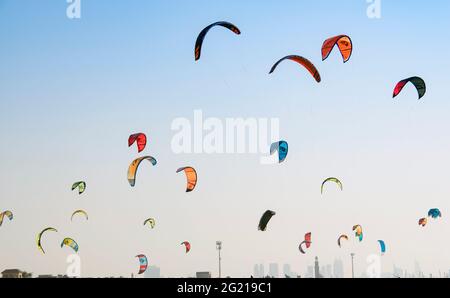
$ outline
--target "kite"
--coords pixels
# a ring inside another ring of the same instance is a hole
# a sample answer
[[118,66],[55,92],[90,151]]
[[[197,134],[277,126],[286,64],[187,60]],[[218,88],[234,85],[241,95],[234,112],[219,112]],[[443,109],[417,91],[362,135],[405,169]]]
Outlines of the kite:
[[321,51],[322,53],[322,60],[323,60],[327,59],[335,45],[337,45],[344,61],[344,63],[348,61],[350,58],[352,53],[353,45],[352,47],[352,42],[349,36],[345,35],[339,35],[330,38],[324,41]]
[[193,191],[197,183],[197,173],[195,169],[191,167],[182,167],[177,170],[176,173],[178,173],[182,171],[184,171],[187,179],[187,185],[186,192],[190,192]]
[[88,214],[83,210],[77,210],[75,211],[74,211],[71,217],[71,221],[72,221],[74,216],[78,214],[83,214],[85,217],[87,221],[88,219]]
[[407,83],[410,82],[414,85],[418,93],[419,99],[420,99],[425,95],[426,91],[426,86],[425,82],[422,78],[418,77],[411,77],[398,82],[394,89],[393,96],[394,99],[402,90]]
[[153,164],[151,165],[155,166],[157,162],[156,159],[150,156],[145,156],[135,159],[130,165],[128,171],[128,179],[129,183],[133,188],[135,184],[136,174],[136,173],[140,164],[143,160],[148,160]]
[[65,245],[71,248],[76,252],[78,252],[79,248],[79,247],[75,240],[74,240],[70,238],[65,238],[61,243],[61,248]]
[[270,148],[270,155],[271,155],[276,151],[278,151],[278,157],[279,163],[283,162],[286,158],[288,153],[288,143],[285,141],[280,141],[272,144]]
[[435,219],[439,217],[442,217],[441,211],[439,209],[435,208],[434,209],[430,209],[428,212],[428,217],[431,217]]
[[305,58],[300,56],[294,55],[289,55],[279,60],[274,64],[269,73],[270,74],[274,72],[274,71],[281,62],[285,60],[291,60],[298,63],[306,68],[318,83],[322,80],[319,73],[315,66],[308,60]]
[[381,254],[381,255],[385,255],[384,254],[386,251],[386,246],[384,241],[382,240],[378,240],[379,244],[380,244]]
[[1,213],[0,214],[0,225],[1,227],[5,216],[11,221],[13,218],[13,213],[11,211],[7,210],[8,211],[5,211]]
[[45,252],[41,244],[41,239],[43,234],[48,231],[58,232],[55,228],[49,227],[43,230],[38,234],[36,239],[38,248],[41,252],[45,254]]
[[149,218],[145,220],[143,225],[145,226],[147,223],[151,226],[152,230],[153,229],[156,223],[154,219],[153,218]]
[[354,225],[352,229],[354,232],[355,230],[355,237],[358,237],[360,242],[363,240],[363,236],[362,227],[359,225]]
[[191,244],[187,241],[185,241],[180,244],[185,246],[186,255],[190,250],[191,248]]
[[145,272],[148,266],[148,261],[146,256],[142,254],[138,254],[140,255],[134,256],[140,259],[139,260],[140,265],[138,274],[141,274]]
[[343,239],[348,240],[348,236],[344,234],[340,236],[337,241],[339,247],[341,247],[341,239]]
[[80,195],[85,191],[86,187],[86,183],[83,181],[77,181],[79,182],[75,182],[72,186],[72,191],[76,189],[77,188],[78,188],[78,192]]
[[138,154],[139,153],[144,150],[147,142],[147,138],[145,134],[143,133],[136,133],[138,134],[133,134],[129,136],[128,142],[128,146],[130,147],[136,142],[138,150]]
[[340,180],[336,178],[332,177],[325,179],[322,184],[321,187],[321,194],[323,194],[324,185],[328,182],[333,182],[337,184],[341,190],[341,191],[343,190],[343,186]]
[[276,214],[274,211],[268,210],[266,211],[265,211],[261,218],[259,222],[258,229],[258,230],[263,231],[265,231],[268,223],[271,218]]
[[306,253],[302,246],[304,243],[305,247],[305,248],[309,248],[312,242],[311,241],[311,232],[307,233],[306,233],[304,237],[304,241],[302,241],[299,245],[299,249],[302,254],[304,254]]
[[240,30],[234,25],[228,22],[221,21],[212,24],[203,29],[198,36],[196,40],[195,47],[195,61],[199,60],[201,55],[202,45],[205,38],[208,32],[212,27],[217,26],[221,26],[226,28],[230,30],[236,34],[239,35],[241,34]]
[[309,248],[312,242],[311,241],[311,232],[307,233],[306,233],[304,237],[304,241],[306,241],[306,248]]
[[427,218],[422,218],[418,220],[420,221],[417,223],[423,227],[425,227],[427,223]]

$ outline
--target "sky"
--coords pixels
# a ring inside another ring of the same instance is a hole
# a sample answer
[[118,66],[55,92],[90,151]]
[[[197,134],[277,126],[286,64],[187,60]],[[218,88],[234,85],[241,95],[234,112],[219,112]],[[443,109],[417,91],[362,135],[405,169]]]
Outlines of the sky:
[[[450,266],[448,213],[450,209],[448,179],[450,140],[447,136],[450,125],[448,91],[450,61],[445,51],[450,45],[448,37],[450,2],[401,1],[381,0],[381,19],[368,18],[365,0],[330,1],[153,1],[81,0],[81,19],[68,19],[66,1],[44,0],[40,1],[0,0],[0,139],[0,209],[13,211],[15,219],[0,226],[0,269],[17,268],[38,274],[65,274],[70,249],[58,246],[65,236],[78,241],[82,276],[129,276],[138,272],[137,254],[146,254],[150,264],[161,268],[161,275],[173,277],[194,276],[196,271],[209,271],[218,276],[216,240],[222,240],[222,275],[246,277],[253,273],[253,264],[289,263],[292,270],[302,275],[317,255],[323,265],[342,258],[346,277],[351,275],[350,253],[354,251],[356,276],[364,273],[368,266],[366,257],[379,252],[378,239],[384,239],[388,251],[381,259],[382,271],[391,271],[394,265],[413,271],[416,260],[425,273],[449,272]],[[281,138],[289,142],[289,155],[283,164],[261,165],[258,154],[175,154],[171,147],[173,119],[194,117],[194,110],[201,110],[204,118],[279,118]],[[350,61],[344,64],[336,49],[322,62],[320,49],[324,40],[339,33],[351,36],[354,48]],[[201,60],[194,62],[194,43],[199,32],[209,24],[223,19],[237,25],[243,34],[236,36],[224,28],[211,30],[205,40]],[[281,57],[291,54],[301,55],[312,61],[321,72],[322,82],[318,85],[303,68],[287,61],[269,76],[270,67]],[[414,88],[408,85],[394,101],[391,93],[398,80],[417,75],[427,82],[427,94],[419,102]],[[144,154],[157,158],[157,166],[142,165],[134,189],[127,183],[126,174],[130,161]],[[175,169],[189,165],[195,167],[200,177],[195,191],[185,194],[185,177]],[[127,146],[128,135],[138,132],[147,133],[148,146],[142,154]],[[416,222],[431,208],[439,208],[444,216],[421,229]],[[319,188],[325,177],[339,177],[345,187],[342,192],[330,186],[322,196]],[[257,231],[258,220],[266,209],[277,211],[265,232]],[[35,246],[36,233],[49,226],[59,229],[44,236],[45,256]],[[312,245],[304,256],[297,249],[306,232],[312,232]],[[70,189],[73,181],[86,180],[88,189],[80,196]],[[357,223],[364,228],[364,240],[359,244],[350,229]],[[90,220],[70,219],[73,210],[86,209]],[[339,235],[348,234],[350,240],[340,249],[336,242]],[[141,225],[148,216],[156,219],[155,230]],[[193,245],[188,255],[180,243],[187,240]]]

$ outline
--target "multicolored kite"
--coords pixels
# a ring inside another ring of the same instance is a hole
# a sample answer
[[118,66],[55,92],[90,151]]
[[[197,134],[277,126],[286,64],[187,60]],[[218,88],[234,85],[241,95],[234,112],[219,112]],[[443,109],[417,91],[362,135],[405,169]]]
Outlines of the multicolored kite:
[[76,189],[77,187],[78,189],[79,196],[80,195],[85,191],[86,187],[86,183],[83,181],[78,181],[73,184],[71,190],[72,188],[72,191]]
[[186,255],[190,250],[191,248],[191,244],[187,241],[185,241],[180,244],[185,246]]
[[136,159],[131,163],[128,169],[128,179],[130,186],[135,187],[136,173],[139,166],[143,160],[147,160],[151,162],[154,167],[157,163],[156,159],[150,156],[145,156]]
[[41,252],[45,254],[45,252],[41,244],[41,239],[43,234],[48,231],[58,232],[55,228],[49,227],[47,228],[46,228],[39,233],[38,234],[36,239],[38,248]]
[[61,249],[64,245],[71,248],[76,252],[78,252],[79,248],[79,247],[75,240],[74,240],[70,238],[65,238],[61,243]]
[[146,256],[142,254],[140,254],[136,256],[139,260],[140,265],[138,274],[141,274],[145,272],[148,266],[148,261]]
[[426,91],[426,86],[425,82],[422,78],[418,77],[411,77],[398,82],[394,89],[393,96],[394,99],[402,90],[407,83],[410,82],[414,85],[418,93],[419,99],[420,99],[425,95]]
[[283,141],[276,142],[271,145],[270,150],[270,155],[271,155],[277,151],[278,153],[278,157],[279,163],[283,162],[286,158],[288,153],[288,144],[287,142],[282,140]]
[[7,210],[8,211],[5,211],[1,213],[0,214],[0,225],[1,227],[5,216],[11,221],[13,218],[13,213],[11,211]]

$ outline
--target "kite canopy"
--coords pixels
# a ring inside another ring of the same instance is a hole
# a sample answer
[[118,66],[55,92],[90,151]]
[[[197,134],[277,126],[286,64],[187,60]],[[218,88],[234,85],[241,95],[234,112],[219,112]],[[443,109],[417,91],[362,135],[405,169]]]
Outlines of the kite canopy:
[[341,247],[341,239],[343,239],[348,240],[348,236],[344,234],[340,236],[339,237],[337,241],[339,247]]
[[343,186],[340,180],[336,178],[332,177],[325,179],[322,184],[321,187],[321,194],[323,194],[324,185],[328,182],[333,182],[337,184],[341,190],[341,191],[343,190]]
[[45,252],[41,244],[41,239],[43,234],[48,231],[58,232],[55,228],[49,227],[43,230],[38,234],[36,239],[38,248],[41,252],[45,254]]
[[330,38],[324,41],[321,51],[322,53],[322,60],[326,60],[332,51],[335,45],[337,45],[344,61],[344,63],[348,61],[350,58],[352,53],[353,45],[352,47],[352,42],[349,36],[345,35],[339,35]]
[[420,220],[419,218],[418,224],[422,226],[423,227],[425,227],[427,223],[427,218],[421,218]]
[[77,210],[75,211],[74,211],[71,217],[71,221],[72,221],[74,216],[78,214],[83,214],[87,221],[88,219],[88,214],[83,210]]
[[419,99],[420,99],[425,95],[426,91],[426,86],[425,82],[422,78],[418,77],[411,77],[398,82],[394,89],[393,96],[393,98],[400,94],[400,93],[404,87],[408,82],[412,83],[416,89],[418,93]]
[[362,239],[363,241],[363,236],[362,227],[359,225],[354,225],[352,229],[354,232],[355,230],[355,237],[357,237],[361,243]]
[[75,240],[74,240],[70,238],[65,238],[61,243],[61,249],[64,245],[71,248],[76,252],[78,252],[79,248],[79,247]]
[[145,220],[143,225],[146,226],[144,225],[149,224],[152,229],[155,227],[156,222],[153,218],[149,218]]
[[8,211],[5,211],[1,213],[0,214],[0,225],[1,227],[5,216],[11,221],[13,218],[13,213],[11,211],[7,210]]
[[268,210],[266,211],[265,211],[261,218],[259,222],[258,229],[258,230],[263,231],[265,231],[268,223],[272,217],[273,216],[276,214],[274,211]]
[[128,179],[130,186],[134,187],[135,186],[136,174],[139,167],[139,166],[143,160],[147,160],[151,162],[154,167],[157,163],[156,159],[150,156],[145,156],[135,159],[130,165],[128,171]]
[[185,246],[185,250],[186,254],[190,251],[191,247],[191,244],[187,241],[185,241],[180,244]]
[[319,83],[321,80],[320,74],[316,68],[310,61],[303,57],[295,55],[290,55],[285,57],[284,57],[279,60],[274,64],[269,73],[270,74],[274,72],[274,71],[281,62],[285,60],[290,60],[298,63],[307,69],[317,82]]
[[234,25],[228,22],[223,21],[219,21],[219,22],[214,23],[206,27],[201,31],[196,40],[195,47],[195,59],[196,61],[200,59],[202,48],[203,42],[209,30],[213,27],[217,26],[221,26],[226,28],[230,30],[236,34],[239,35],[241,34],[240,30]]
[[306,233],[304,237],[304,241],[306,242],[306,248],[309,248],[312,242],[311,241],[311,236],[312,236],[311,232],[307,233]]
[[380,245],[381,255],[385,255],[384,254],[386,251],[386,246],[384,241],[382,240],[378,240],[378,241]]
[[187,185],[186,192],[190,192],[193,191],[197,183],[197,174],[196,170],[192,167],[181,167],[183,168],[179,168],[176,172],[177,173],[184,171],[185,174],[187,179]]
[[142,254],[140,254],[136,256],[139,260],[140,265],[138,274],[141,274],[145,272],[148,266],[148,261],[146,256]]
[[433,208],[428,211],[428,217],[431,217],[435,219],[439,217],[442,217],[441,211],[438,209],[437,208]]
[[147,138],[145,134],[143,133],[137,133],[129,136],[128,143],[129,148],[131,146],[136,142],[138,150],[138,154],[139,153],[144,150],[147,143]]
[[298,246],[300,252],[303,254],[305,254],[306,253],[303,247],[304,244],[306,248],[309,244],[310,246],[310,242],[308,242],[305,240],[303,241],[299,244],[299,248]]
[[285,141],[280,141],[272,144],[270,148],[270,155],[275,154],[273,153],[278,152],[278,157],[279,163],[283,162],[286,158],[288,153],[288,143]]
[[78,188],[78,192],[80,195],[85,191],[86,187],[86,183],[83,181],[77,181],[79,182],[75,182],[72,186],[72,191],[76,189],[77,188]]

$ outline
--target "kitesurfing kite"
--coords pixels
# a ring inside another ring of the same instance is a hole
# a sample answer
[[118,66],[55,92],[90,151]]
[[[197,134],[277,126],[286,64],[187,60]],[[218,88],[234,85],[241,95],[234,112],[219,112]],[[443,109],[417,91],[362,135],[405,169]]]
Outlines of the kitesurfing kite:
[[324,185],[328,182],[333,182],[337,184],[341,190],[341,191],[343,190],[343,186],[340,180],[336,178],[332,177],[325,179],[322,184],[321,187],[321,194],[323,194]]
[[419,218],[418,224],[422,226],[423,227],[425,227],[427,223],[427,218],[421,218],[420,220]]
[[268,210],[266,211],[265,211],[261,218],[259,222],[258,229],[258,230],[263,231],[265,231],[268,223],[271,218],[276,214],[274,211]]
[[299,245],[299,251],[303,254],[305,254],[306,253],[302,245],[305,245],[305,248],[309,248],[312,242],[311,241],[311,232],[307,233],[306,233],[304,237],[304,241],[302,241]]
[[435,208],[428,210],[428,217],[432,217],[434,219],[439,218],[437,217],[442,217],[441,211],[439,209]]
[[288,143],[285,141],[280,141],[272,144],[270,148],[270,155],[275,154],[273,153],[278,152],[278,157],[279,163],[283,162],[286,158],[288,153]]
[[339,247],[341,247],[341,239],[343,239],[348,240],[348,236],[344,234],[340,236],[339,237],[337,241]]
[[197,183],[197,174],[196,170],[192,167],[181,167],[183,168],[179,168],[176,172],[177,173],[184,171],[185,174],[187,179],[187,183],[186,192],[190,192],[193,191]]
[[58,232],[55,228],[49,227],[47,228],[46,228],[39,233],[38,232],[37,237],[36,239],[38,248],[41,252],[45,254],[45,252],[43,248],[41,243],[41,239],[44,233],[46,233],[48,231]]
[[3,221],[5,217],[5,216],[11,221],[13,218],[13,213],[11,211],[7,210],[8,211],[5,211],[1,213],[0,214],[0,226],[2,226]]
[[85,191],[86,187],[86,183],[83,181],[77,181],[79,182],[75,182],[72,186],[72,191],[76,189],[77,188],[78,188],[78,192],[80,195]]
[[144,225],[149,224],[152,229],[154,228],[156,223],[154,219],[153,218],[149,218],[145,220],[143,225],[146,226]]
[[217,26],[221,26],[226,28],[230,30],[236,34],[239,35],[241,34],[240,30],[234,25],[228,22],[222,21],[220,21],[212,24],[203,29],[198,36],[196,40],[195,47],[195,59],[196,61],[200,59],[202,48],[203,42],[209,30],[213,27]]
[[425,95],[426,91],[426,86],[425,82],[422,78],[418,77],[411,77],[398,82],[394,89],[393,96],[394,99],[401,92],[405,85],[409,82],[413,84],[416,89],[418,93],[419,99],[420,99]]
[[185,246],[186,255],[190,250],[191,248],[191,244],[187,241],[185,241],[180,244]]
[[336,45],[337,45],[340,52],[344,61],[344,63],[348,61],[350,58],[352,53],[353,47],[352,42],[349,36],[345,35],[339,35],[330,38],[324,41],[321,51],[322,53],[322,60],[323,60],[327,59],[330,54],[335,46]]
[[384,254],[386,251],[386,246],[384,241],[382,240],[378,240],[380,246],[381,254],[381,255],[385,255]]
[[83,210],[77,210],[75,211],[74,211],[71,217],[71,221],[72,221],[74,216],[78,214],[80,214],[85,215],[83,216],[87,219],[85,220],[88,220],[88,214]]
[[358,238],[360,242],[363,240],[363,236],[362,227],[359,225],[354,225],[352,229],[354,232],[355,230],[355,237],[359,237]]
[[74,240],[70,238],[65,238],[61,243],[61,249],[64,245],[71,248],[76,252],[78,252],[79,248],[79,247],[75,240]]
[[274,71],[281,62],[285,60],[290,60],[296,62],[306,68],[318,83],[322,80],[319,73],[315,66],[308,60],[305,58],[300,56],[294,55],[290,55],[285,57],[284,57],[279,60],[274,64],[269,73],[270,74],[274,72]]
[[140,254],[136,256],[139,260],[140,265],[138,274],[141,274],[145,272],[148,266],[148,261],[146,256],[142,254]]
[[147,142],[147,138],[145,134],[143,133],[137,133],[129,136],[128,143],[129,148],[131,146],[136,142],[138,150],[138,154],[139,153],[144,150]]
[[139,166],[143,160],[149,160],[154,167],[157,163],[156,159],[150,156],[145,156],[136,159],[131,163],[128,169],[128,179],[129,183],[133,188],[135,185],[136,175],[137,169],[138,171]]

